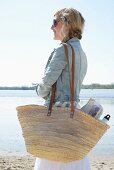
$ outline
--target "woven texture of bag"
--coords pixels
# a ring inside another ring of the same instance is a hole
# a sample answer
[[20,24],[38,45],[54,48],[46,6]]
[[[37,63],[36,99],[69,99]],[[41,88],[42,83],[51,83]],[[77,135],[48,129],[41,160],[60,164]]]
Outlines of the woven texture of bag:
[[54,108],[53,107],[51,116],[47,116],[47,107],[43,106],[35,105],[26,105],[24,106],[20,106],[16,108],[18,113],[18,118],[20,122],[22,129],[23,135],[25,142],[26,148],[28,152],[37,157],[46,159],[51,160],[63,162],[68,162],[81,159],[89,153],[89,152],[96,144],[109,127],[109,126],[99,121],[87,114],[79,110],[75,110],[73,118],[70,118],[71,109],[67,108]]

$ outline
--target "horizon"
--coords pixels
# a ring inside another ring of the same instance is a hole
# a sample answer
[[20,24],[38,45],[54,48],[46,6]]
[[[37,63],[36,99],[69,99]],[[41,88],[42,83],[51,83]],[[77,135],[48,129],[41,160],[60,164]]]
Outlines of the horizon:
[[[20,88],[25,87],[29,88],[37,86],[35,85],[31,85],[33,84],[29,85],[22,85],[8,86],[1,86],[0,84],[0,88],[14,88],[12,87],[16,88]],[[90,86],[94,85],[101,86],[109,86],[113,85],[114,87],[114,83],[106,84],[92,83],[90,84],[82,84],[82,86]]]

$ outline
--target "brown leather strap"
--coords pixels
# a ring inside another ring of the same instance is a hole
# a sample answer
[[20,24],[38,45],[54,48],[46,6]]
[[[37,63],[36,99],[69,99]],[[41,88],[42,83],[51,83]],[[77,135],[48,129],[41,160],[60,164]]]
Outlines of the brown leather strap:
[[49,106],[47,116],[51,116],[52,108],[52,107],[54,103],[55,96],[56,88],[56,81],[52,86],[52,92]]
[[69,78],[70,86],[70,90],[72,94],[71,88],[72,90],[72,86],[70,78],[70,67],[68,54],[68,49],[66,44],[63,44],[64,46],[66,56],[68,67]]
[[[72,50],[72,78],[70,81],[70,67],[68,53],[68,49],[66,44],[64,42],[63,46],[64,45],[65,52],[68,66],[69,77],[70,87],[71,94],[70,98],[71,102],[71,112],[70,117],[73,118],[74,112],[74,75],[75,71],[74,73],[75,67],[75,56],[73,47],[69,44],[71,46]],[[56,81],[52,86],[52,93],[49,106],[47,116],[50,116],[52,111],[52,107],[54,102],[56,89]]]
[[74,114],[74,78],[75,74],[74,76],[75,72],[75,55],[73,47],[71,45],[72,49],[72,88],[71,92],[72,90],[71,97],[71,111],[73,114],[71,116],[72,118]]
[[66,44],[62,44],[64,45],[66,57],[68,65],[69,76],[70,84],[71,97],[70,101],[71,99],[71,112],[70,117],[73,118],[74,112],[74,80],[75,66],[75,55],[73,47],[72,48],[71,44],[68,44],[71,46],[72,50],[72,78],[70,81],[70,69],[69,62],[68,53],[68,49]]

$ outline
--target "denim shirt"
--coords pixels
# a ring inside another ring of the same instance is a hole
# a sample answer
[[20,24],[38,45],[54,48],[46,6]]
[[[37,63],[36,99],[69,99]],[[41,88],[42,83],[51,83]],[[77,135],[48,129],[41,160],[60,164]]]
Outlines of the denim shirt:
[[[63,44],[60,44],[59,47],[54,50],[51,54],[46,65],[44,75],[41,83],[39,83],[37,90],[37,94],[41,97],[42,97],[47,101],[51,100],[50,99],[51,90],[52,85],[56,82],[56,95],[55,100],[56,102],[59,101],[61,102],[70,101],[70,88],[69,75],[67,62],[66,58],[65,51]],[[82,49],[79,39],[75,38],[73,38],[67,41],[68,53],[70,68],[70,80],[72,76],[71,68],[72,64],[72,50],[70,44],[73,46],[75,54],[75,78],[74,76],[75,81],[74,90],[75,90],[74,95],[74,99],[75,101],[79,101],[79,95],[81,88],[82,83],[84,78],[86,74],[87,68],[87,59],[85,54],[83,50]]]

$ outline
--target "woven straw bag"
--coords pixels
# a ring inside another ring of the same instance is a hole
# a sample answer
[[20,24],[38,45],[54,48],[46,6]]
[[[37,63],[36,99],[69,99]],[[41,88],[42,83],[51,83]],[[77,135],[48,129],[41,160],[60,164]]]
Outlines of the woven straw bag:
[[[74,109],[73,102],[73,81],[70,83],[71,87],[71,109],[69,108],[52,108],[52,101],[54,98],[53,92],[55,87],[55,85],[52,86],[52,95],[49,109],[46,108],[48,107],[36,105],[30,105],[20,106],[16,108],[18,113],[18,118],[20,122],[22,129],[23,135],[25,142],[26,148],[28,152],[37,157],[61,162],[68,162],[81,159],[89,153],[90,151],[96,144],[109,127],[109,126],[97,120],[91,116],[83,112],[78,109]],[[67,49],[66,45],[64,44],[66,55],[67,56],[68,56]],[[72,49],[72,56],[74,55],[73,48]],[[72,72],[75,71],[73,67]]]

